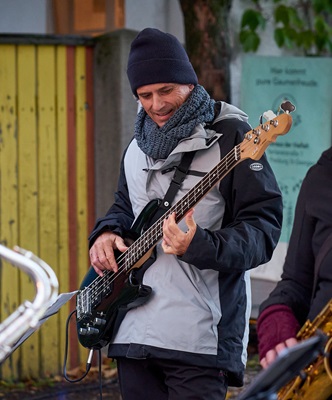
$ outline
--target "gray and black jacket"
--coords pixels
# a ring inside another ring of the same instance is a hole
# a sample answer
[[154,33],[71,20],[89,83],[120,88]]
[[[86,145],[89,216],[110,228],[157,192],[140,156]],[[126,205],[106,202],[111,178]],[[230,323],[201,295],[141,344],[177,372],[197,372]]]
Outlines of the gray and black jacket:
[[[274,175],[265,155],[258,161],[244,160],[226,175],[195,207],[194,218],[197,224],[197,231],[186,253],[181,257],[164,254],[160,244],[156,245],[157,259],[145,272],[143,282],[152,288],[153,294],[147,303],[128,312],[122,322],[115,338],[109,346],[109,357],[158,358],[172,359],[207,367],[217,367],[228,372],[230,386],[241,386],[247,357],[246,351],[248,340],[251,299],[249,270],[269,261],[279,239],[282,220],[282,198]],[[219,103],[221,109],[212,126],[197,125],[190,137],[181,141],[166,160],[154,160],[141,152],[135,140],[131,141],[123,157],[115,201],[104,218],[99,219],[89,238],[91,246],[98,235],[107,229],[123,235],[129,229],[144,207],[151,200],[164,197],[174,173],[173,168],[178,165],[183,152],[196,151],[187,176],[177,193],[174,203],[180,199],[208,172],[238,144],[242,142],[245,134],[251,129],[247,122],[246,115],[235,107],[224,103]],[[182,220],[179,226],[187,230]]]

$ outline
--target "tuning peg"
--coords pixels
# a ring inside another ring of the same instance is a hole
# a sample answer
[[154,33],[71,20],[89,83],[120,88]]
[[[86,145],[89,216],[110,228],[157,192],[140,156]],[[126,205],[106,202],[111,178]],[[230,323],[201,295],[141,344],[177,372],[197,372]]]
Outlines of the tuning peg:
[[289,100],[285,100],[287,101],[282,102],[280,108],[286,113],[290,113],[296,110],[296,106],[292,104]]
[[275,118],[276,117],[275,113],[271,110],[268,110],[263,113],[263,114],[260,118],[260,124],[262,124],[263,118],[267,121],[269,121]]

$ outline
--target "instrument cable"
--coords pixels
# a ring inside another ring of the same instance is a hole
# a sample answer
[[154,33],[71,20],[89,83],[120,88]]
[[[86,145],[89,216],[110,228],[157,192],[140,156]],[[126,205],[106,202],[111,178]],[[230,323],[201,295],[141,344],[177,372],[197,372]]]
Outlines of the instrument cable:
[[[84,374],[80,377],[76,379],[70,379],[67,374],[67,370],[66,368],[68,353],[69,331],[69,326],[70,320],[74,313],[76,313],[76,309],[69,314],[69,315],[66,322],[66,335],[65,348],[63,368],[63,374],[65,379],[70,383],[76,383],[81,381],[86,377],[90,370],[92,364],[92,360],[94,352],[94,349],[90,349],[89,355],[88,358],[86,365],[86,370]],[[98,368],[99,388],[100,400],[102,400],[102,374],[101,369],[102,365],[102,358],[101,351],[102,350],[98,349]]]

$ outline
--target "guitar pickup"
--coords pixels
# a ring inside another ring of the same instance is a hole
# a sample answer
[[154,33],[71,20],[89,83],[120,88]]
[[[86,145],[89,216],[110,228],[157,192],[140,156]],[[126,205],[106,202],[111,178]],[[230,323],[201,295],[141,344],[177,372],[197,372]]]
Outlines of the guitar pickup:
[[84,290],[79,291],[77,295],[76,307],[77,315],[77,319],[80,320],[84,318],[90,317],[92,314],[91,308],[92,310],[90,298],[88,290],[84,289]]

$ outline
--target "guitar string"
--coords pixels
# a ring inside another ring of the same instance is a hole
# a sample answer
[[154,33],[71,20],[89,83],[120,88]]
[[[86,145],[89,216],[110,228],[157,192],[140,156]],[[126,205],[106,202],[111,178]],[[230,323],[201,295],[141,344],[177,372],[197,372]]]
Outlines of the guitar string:
[[[236,146],[208,173],[176,204],[169,210],[158,220],[139,238],[134,242],[126,252],[122,253],[117,260],[118,268],[117,274],[107,270],[102,277],[98,276],[91,284],[82,290],[82,301],[84,304],[84,297],[91,297],[94,301],[98,300],[99,295],[107,291],[110,286],[117,277],[128,269],[128,265],[132,267],[134,257],[128,257],[126,253],[130,250],[131,254],[135,254],[136,262],[150,250],[152,244],[154,244],[161,238],[163,221],[169,215],[174,212],[178,215],[181,211],[180,217],[184,216],[183,205],[191,205],[185,207],[186,212],[206,194],[205,190],[213,187],[219,181],[223,178],[223,176],[239,162],[241,161],[240,154],[240,144]],[[140,243],[145,242],[147,249]]]
[[[244,141],[237,145],[207,174],[176,204],[172,207],[131,245],[128,250],[122,253],[117,259],[118,269],[117,273],[107,270],[102,277],[99,276],[79,293],[82,295],[81,303],[84,303],[84,299],[90,297],[96,302],[102,293],[107,291],[110,286],[120,274],[128,270],[128,266],[132,267],[150,250],[152,245],[156,244],[162,236],[162,227],[164,219],[174,212],[178,215],[181,211],[180,217],[178,220],[184,216],[182,203],[191,205],[185,208],[186,212],[203,197],[206,195],[205,190],[211,188],[219,181],[233,168],[240,162],[244,160],[241,156],[241,149],[246,150],[246,148],[251,146],[251,140],[247,135],[253,131],[249,131],[245,137]],[[132,259],[136,259],[136,262],[133,263]]]

